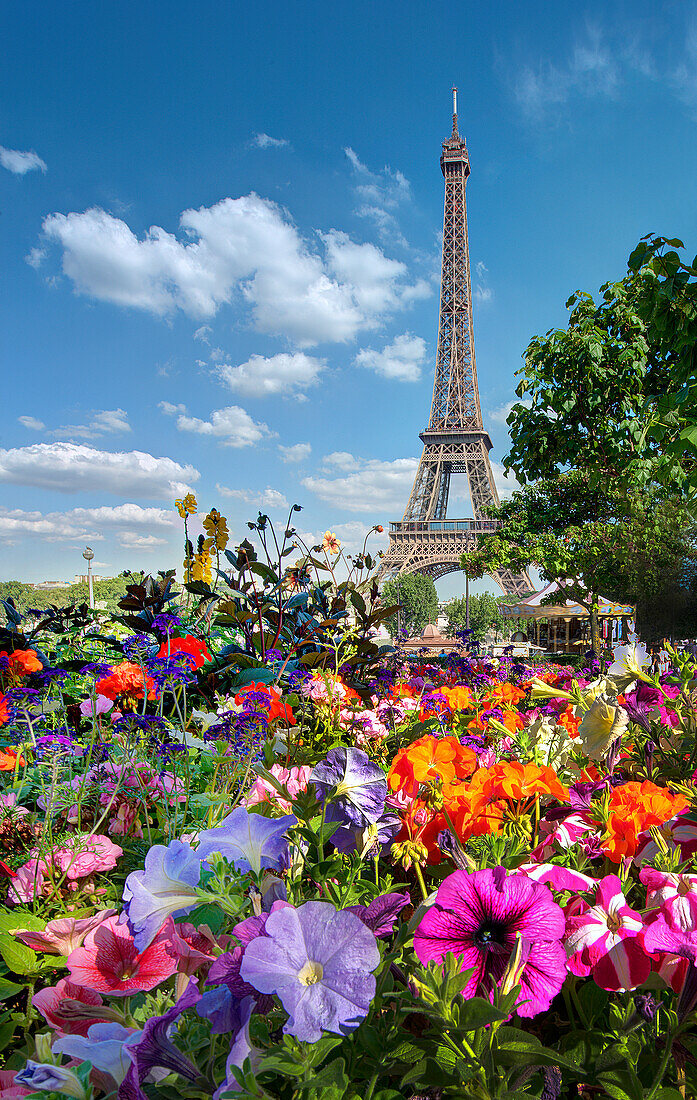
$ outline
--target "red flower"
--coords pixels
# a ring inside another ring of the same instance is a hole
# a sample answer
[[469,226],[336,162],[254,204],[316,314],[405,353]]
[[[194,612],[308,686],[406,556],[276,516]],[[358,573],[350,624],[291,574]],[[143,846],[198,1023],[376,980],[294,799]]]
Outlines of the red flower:
[[[109,1013],[99,1015],[99,1010],[103,1003],[100,994],[62,977],[55,987],[46,987],[33,995],[31,1004],[42,1013],[49,1025],[63,1033],[87,1036],[88,1028],[98,1022],[105,1022]],[[84,1005],[86,1010],[84,1015],[80,1015],[80,1005]],[[66,1001],[69,1011],[63,1012],[66,1007]]]
[[177,955],[172,946],[174,927],[172,919],[167,919],[151,944],[141,953],[136,950],[133,938],[126,924],[118,924],[119,918],[115,916],[105,921],[87,936],[83,944],[68,956],[67,965],[74,980],[88,989],[113,996],[129,996],[134,993],[151,990],[171,976],[177,969]]
[[286,704],[282,702],[282,693],[277,687],[259,682],[261,683],[251,683],[242,688],[235,696],[235,703],[241,706],[245,701],[245,695],[250,692],[268,695],[268,711],[269,721],[282,717],[286,723],[291,726],[296,724],[292,709]]
[[7,696],[3,694],[0,694],[0,726],[8,722],[10,717],[9,702]]
[[113,666],[111,674],[99,680],[96,685],[96,694],[105,696],[113,701],[119,695],[125,695],[137,698],[143,698],[144,677],[148,692],[148,698],[155,698],[154,687],[154,681],[151,677],[144,673],[140,666],[132,662],[124,661]]
[[17,678],[21,678],[33,672],[40,671],[43,666],[34,650],[20,650],[18,649],[8,654],[7,651],[0,651],[0,658],[7,657],[9,662],[9,670],[12,675]]
[[[169,640],[169,655],[171,659],[181,654],[186,654],[189,660],[189,664],[192,669],[198,669],[206,662],[212,661],[212,656],[205,642],[190,635],[183,638],[174,637]],[[166,660],[168,655],[168,644],[163,642],[157,654],[157,658]]]

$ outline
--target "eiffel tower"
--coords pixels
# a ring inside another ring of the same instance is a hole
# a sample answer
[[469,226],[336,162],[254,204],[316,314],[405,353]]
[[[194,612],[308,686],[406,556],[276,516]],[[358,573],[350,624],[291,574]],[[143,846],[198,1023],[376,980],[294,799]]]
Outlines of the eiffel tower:
[[[465,190],[470,167],[466,144],[458,132],[457,89],[453,87],[453,124],[451,137],[443,142],[440,163],[445,185],[439,331],[433,394],[428,428],[420,434],[424,448],[403,520],[390,523],[388,548],[381,565],[379,578],[417,572],[431,575],[435,579],[460,569],[460,554],[474,550],[480,535],[495,530],[497,524],[484,516],[483,509],[500,503],[489,458],[492,443],[483,425],[478,388],[473,333],[471,286]],[[474,518],[456,519],[446,518],[452,473],[466,473]],[[492,577],[506,594],[525,595],[534,589],[527,575],[501,571]]]

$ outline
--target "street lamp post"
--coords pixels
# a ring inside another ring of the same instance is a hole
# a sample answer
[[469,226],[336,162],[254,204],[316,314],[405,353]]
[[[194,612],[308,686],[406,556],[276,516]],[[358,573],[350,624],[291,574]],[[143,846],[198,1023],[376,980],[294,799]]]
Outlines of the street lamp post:
[[469,587],[469,577],[467,572],[465,573],[466,585],[466,629],[469,630],[470,628],[470,610]]
[[89,605],[91,609],[94,609],[93,579],[92,576],[92,561],[95,555],[92,549],[88,545],[83,552],[83,558],[87,561],[88,573],[89,601]]

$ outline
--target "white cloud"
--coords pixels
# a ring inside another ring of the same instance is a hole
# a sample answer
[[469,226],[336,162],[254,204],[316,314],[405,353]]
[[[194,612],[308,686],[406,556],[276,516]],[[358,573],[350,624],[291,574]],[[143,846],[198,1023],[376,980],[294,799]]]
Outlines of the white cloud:
[[49,435],[71,438],[80,438],[91,439],[101,435],[131,431],[131,427],[128,421],[128,415],[125,410],[119,408],[112,410],[104,410],[95,412],[88,424],[64,425],[50,431]]
[[407,502],[418,464],[417,458],[408,458],[389,461],[355,459],[346,452],[336,452],[324,460],[344,470],[349,469],[349,458],[353,463],[353,471],[342,477],[320,478],[312,476],[302,479],[301,484],[329,504],[349,511],[364,512],[402,513]]
[[491,461],[491,465],[495,483],[500,499],[504,500],[510,497],[514,491],[520,488],[520,484],[512,474],[505,475],[503,464],[495,461]]
[[79,294],[167,316],[179,308],[194,318],[211,318],[224,303],[235,301],[251,309],[253,324],[261,332],[282,335],[302,347],[326,341],[342,342],[354,338],[359,331],[376,327],[384,317],[431,293],[431,287],[422,279],[409,285],[406,265],[390,259],[373,244],[357,244],[336,229],[319,235],[323,253],[303,239],[285,210],[253,193],[236,199],[226,198],[213,206],[183,211],[179,222],[186,241],[154,225],[140,241],[125,222],[96,207],[82,213],[50,214],[43,222],[44,236],[62,247],[62,268]]
[[28,172],[35,170],[40,170],[45,173],[47,170],[47,164],[33,151],[25,151],[13,150],[0,146],[0,165],[14,174],[22,176]]
[[[114,507],[78,508],[63,512],[52,512],[44,514],[40,512],[0,508],[0,538],[10,542],[24,540],[28,537],[54,542],[71,542],[88,540],[98,542],[114,536],[123,546],[135,546],[140,539],[152,545],[166,543],[167,539],[159,536],[167,534],[176,527],[176,519],[170,511],[154,507],[143,508],[133,503],[125,503]],[[153,528],[158,532],[158,536],[152,533]]]
[[[329,528],[338,538],[345,553],[349,555],[355,555],[362,552],[366,539],[371,527],[361,521],[355,520],[344,523],[331,523]],[[388,545],[388,538],[387,534],[374,533],[368,538],[366,548],[369,553],[375,558],[380,550],[386,550]],[[307,546],[321,544],[326,528],[316,531],[299,531],[298,535]]]
[[248,361],[237,366],[221,364],[216,367],[216,374],[230,389],[246,396],[259,397],[298,392],[317,383],[321,372],[326,366],[325,360],[311,357],[301,352],[293,353],[282,353],[269,357],[253,354]]
[[371,369],[386,378],[406,382],[418,382],[421,376],[421,368],[426,356],[426,342],[420,337],[407,333],[396,337],[394,341],[379,351],[370,348],[359,351],[354,360],[354,365]]
[[557,64],[541,64],[535,69],[531,66],[525,66],[519,74],[514,86],[514,95],[523,114],[531,121],[539,121],[548,117],[552,108],[562,106],[574,95],[611,97],[615,95],[620,82],[622,65],[626,63],[633,67],[632,56],[622,48],[610,49],[603,39],[603,34],[598,27],[588,26],[584,40],[576,44],[567,60]]
[[44,247],[34,246],[25,258],[26,262],[35,269],[38,269],[48,253]]
[[278,449],[281,455],[283,463],[298,463],[303,461],[308,458],[312,451],[311,444],[302,442],[293,445],[285,446],[279,444]]
[[244,409],[238,406],[229,406],[212,412],[208,421],[180,414],[177,420],[178,430],[213,436],[221,439],[224,445],[236,448],[240,448],[252,445],[271,434],[266,424],[255,422]]
[[232,489],[217,483],[216,490],[224,497],[250,505],[258,509],[289,509],[289,504],[285,496],[276,489],[269,487],[260,492],[256,492],[248,490]]
[[265,149],[268,148],[278,148],[286,146],[289,146],[289,141],[286,139],[275,138],[265,133],[261,132],[255,134],[252,143],[259,148]]
[[167,540],[155,536],[151,534],[140,534],[133,532],[124,532],[119,538],[120,543],[124,548],[145,551],[153,550],[158,547],[167,544]]
[[120,496],[137,496],[141,498],[168,499],[185,494],[201,474],[191,465],[184,466],[166,457],[157,458],[146,452],[105,452],[89,446],[63,442],[46,444],[33,444],[22,448],[0,449],[0,482],[55,490],[61,492],[105,492]]
[[515,398],[488,412],[487,415],[488,420],[496,423],[505,425],[514,405],[519,404],[529,408],[530,404],[529,399],[523,399]]
[[21,416],[17,418],[19,423],[29,430],[36,431],[41,431],[45,430],[45,424],[36,418],[31,416]]
[[359,464],[360,460],[356,459],[350,452],[340,451],[336,451],[324,456],[322,460],[323,465],[326,470],[338,469],[346,471],[352,471],[356,470]]
[[169,415],[186,414],[186,405],[181,403],[175,404],[162,400],[158,406],[165,415]]
[[488,280],[488,270],[483,261],[478,261],[475,266],[477,281],[473,292],[474,298],[480,305],[488,302],[493,298],[493,293]]
[[361,162],[358,156],[352,148],[346,147],[344,151],[352,167],[355,180],[355,193],[359,203],[356,213],[374,222],[381,237],[386,240],[393,240],[403,245],[407,245],[399,229],[394,212],[400,204],[411,199],[411,191],[409,182],[401,172],[386,166],[379,172],[374,172]]

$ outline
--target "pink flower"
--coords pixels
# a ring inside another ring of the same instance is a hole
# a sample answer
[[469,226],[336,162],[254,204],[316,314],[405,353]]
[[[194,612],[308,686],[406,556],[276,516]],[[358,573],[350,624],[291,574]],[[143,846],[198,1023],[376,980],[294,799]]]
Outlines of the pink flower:
[[44,866],[38,859],[30,859],[17,870],[11,881],[8,892],[7,899],[9,903],[14,904],[31,902],[37,897],[41,896],[44,884]]
[[87,934],[109,917],[115,915],[116,909],[101,910],[86,919],[64,918],[48,922],[43,932],[25,930],[13,931],[13,935],[23,943],[35,950],[45,953],[66,956],[82,944]]
[[[681,863],[689,860],[697,851],[697,821],[688,816],[689,811],[684,811],[656,827],[669,847],[679,847]],[[660,852],[650,832],[646,831],[642,834],[634,859],[635,863],[651,862]]]
[[11,816],[14,817],[29,815],[30,811],[24,806],[17,804],[17,793],[13,791],[0,793],[0,810],[11,811]]
[[89,718],[106,713],[114,707],[114,701],[98,693],[96,699],[88,698],[82,701],[79,708],[82,716]]
[[127,996],[140,991],[149,991],[171,976],[177,970],[177,957],[171,946],[174,927],[171,917],[166,920],[148,948],[139,954],[126,924],[119,924],[119,918],[111,917],[86,936],[83,946],[73,951],[67,959],[67,965],[74,980],[89,989],[115,996]]
[[15,1084],[14,1080],[17,1070],[0,1070],[0,1100],[19,1100],[24,1097],[29,1096],[33,1090],[28,1089],[23,1086]]
[[582,892],[593,889],[596,885],[596,880],[577,871],[561,866],[549,863],[531,863],[518,866],[517,873],[525,875],[534,881],[549,885],[554,891],[561,892],[565,891]]
[[214,950],[218,945],[206,925],[198,928],[188,922],[175,925],[172,935],[169,950],[173,952],[176,959],[178,973],[190,976],[205,968],[206,974],[216,956]]
[[105,836],[98,834],[75,835],[69,843],[51,853],[54,864],[60,873],[65,874],[68,880],[75,880],[100,872],[111,870],[116,866],[117,859],[123,854],[123,850]]
[[591,906],[584,901],[574,907],[574,915],[567,915],[566,942],[569,970],[580,976],[591,976],[600,987],[612,991],[624,991],[636,988],[645,981],[651,969],[651,962],[643,948],[642,934],[644,927],[641,915],[629,907],[622,891],[622,884],[617,876],[610,875],[597,882],[595,904]]
[[549,888],[518,874],[508,875],[502,867],[470,873],[459,870],[447,877],[439,887],[435,904],[428,909],[415,932],[414,949],[423,966],[433,960],[441,961],[449,951],[461,959],[461,970],[475,970],[462,992],[464,999],[478,995],[493,997],[493,989],[500,981],[515,945],[517,932],[521,935],[527,956],[520,979],[520,990],[517,1011],[520,1016],[533,1016],[547,1009],[562,987],[567,971],[564,949],[560,942],[565,926],[563,910],[554,902]]
[[125,800],[119,804],[117,812],[110,820],[108,832],[112,835],[128,835],[138,838],[143,838],[143,832],[139,814],[140,808],[138,803]]
[[640,879],[647,887],[647,908],[662,908],[670,925],[676,930],[686,932],[697,930],[697,875],[662,872],[646,866],[640,873]]
[[[269,770],[281,786],[285,787],[291,798],[295,798],[302,791],[306,790],[312,771],[312,766],[306,766],[285,768],[278,764],[273,764]],[[291,813],[291,803],[281,795],[271,783],[262,777],[258,777],[245,797],[245,805],[249,807],[265,801],[273,803],[284,813]]]
[[[103,1003],[100,995],[88,988],[64,978],[59,980],[56,986],[45,988],[33,994],[32,1003],[43,1015],[51,1027],[63,1033],[86,1036],[90,1026],[96,1022],[105,1022],[109,1017],[107,1009],[104,1016],[98,1012]],[[91,1015],[88,1010],[81,1018],[78,1010],[83,1004],[87,1010],[97,1008],[97,1014]],[[64,1016],[61,1011],[67,1006],[72,1011]]]
[[571,814],[562,821],[555,825],[543,821],[540,832],[547,834],[537,847],[531,853],[531,859],[535,861],[542,860],[546,857],[553,854],[557,847],[567,851],[589,834],[595,832],[597,826],[585,813],[576,812]]

